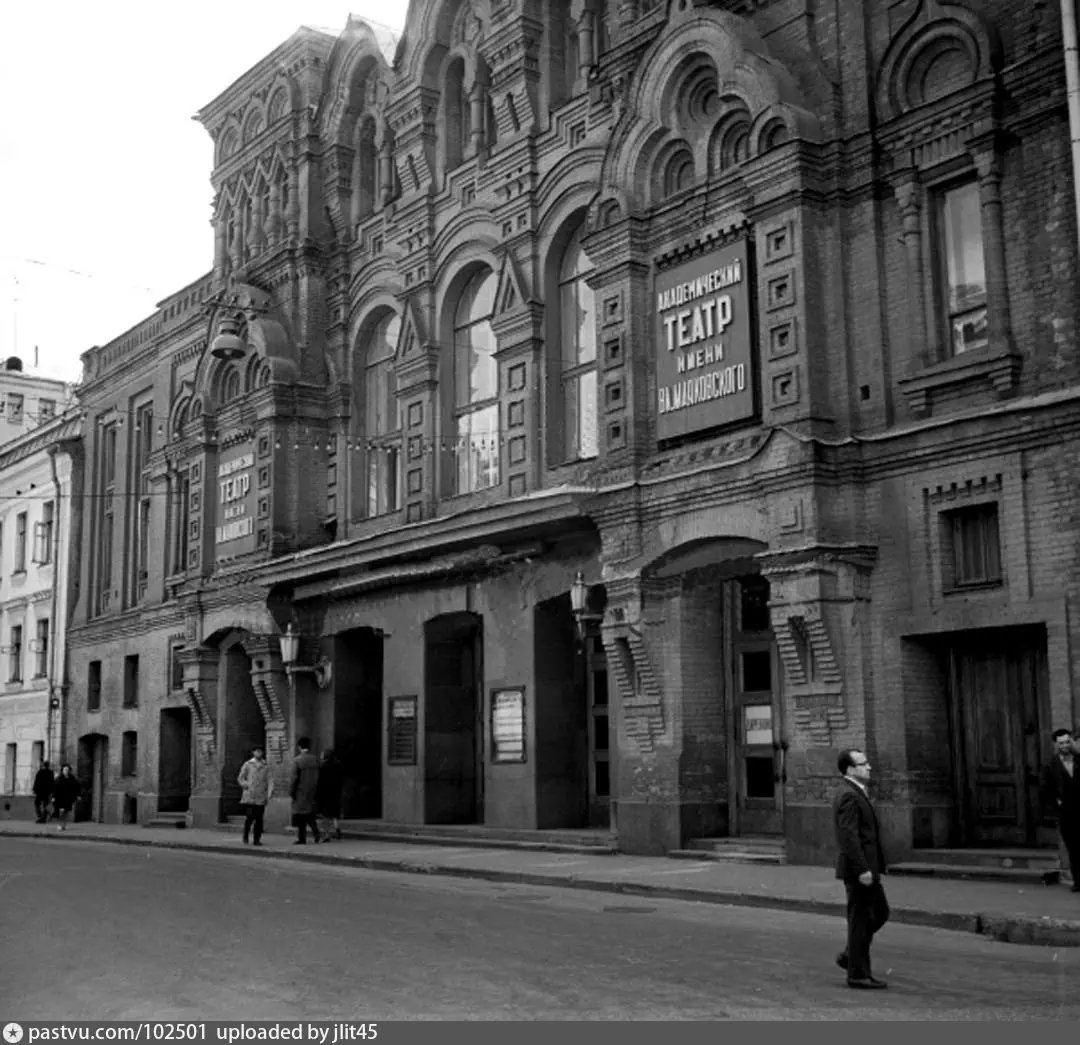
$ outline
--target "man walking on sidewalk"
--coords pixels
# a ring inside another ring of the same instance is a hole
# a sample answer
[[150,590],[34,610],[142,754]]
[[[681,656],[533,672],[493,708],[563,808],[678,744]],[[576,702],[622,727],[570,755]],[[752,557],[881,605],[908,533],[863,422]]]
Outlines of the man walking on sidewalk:
[[298,754],[294,759],[290,796],[292,800],[292,816],[299,835],[293,844],[306,844],[307,828],[311,828],[314,842],[318,843],[321,837],[316,821],[316,801],[319,766],[317,760],[310,750],[311,742],[306,736],[297,741]]
[[1067,853],[1072,880],[1072,892],[1080,892],[1080,769],[1077,765],[1074,737],[1070,730],[1062,728],[1054,731],[1052,735],[1056,753],[1043,770],[1041,784],[1041,793],[1044,810],[1056,814],[1062,843]]
[[40,767],[35,776],[32,787],[36,814],[36,822],[42,824],[47,822],[49,810],[48,808],[53,792],[55,777],[48,761],[42,761]]
[[854,749],[841,752],[837,767],[844,778],[834,797],[833,808],[837,849],[836,876],[844,881],[847,897],[847,947],[836,957],[837,964],[847,971],[848,987],[863,989],[883,989],[888,983],[874,977],[871,971],[870,948],[873,937],[886,923],[891,913],[880,878],[887,868],[880,840],[878,820],[867,791],[871,767],[864,753]]

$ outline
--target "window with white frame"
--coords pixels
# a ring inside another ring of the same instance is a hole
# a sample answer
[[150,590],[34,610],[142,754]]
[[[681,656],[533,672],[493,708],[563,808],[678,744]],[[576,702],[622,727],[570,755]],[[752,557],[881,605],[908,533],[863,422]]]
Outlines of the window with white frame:
[[43,506],[41,522],[35,524],[33,562],[44,565],[52,562],[52,550],[54,534],[54,526],[55,506],[53,501],[47,501]]
[[473,276],[460,297],[454,318],[454,400],[456,424],[457,493],[469,493],[496,486],[499,481],[499,431],[498,376],[495,356],[496,340],[491,324],[497,283],[496,273],[485,269]]
[[49,634],[49,619],[36,620],[36,634],[34,646],[35,662],[34,678],[45,678],[48,673]]
[[938,196],[936,218],[937,246],[939,252],[942,308],[948,329],[946,339],[947,351],[953,356],[986,347],[988,343],[987,295],[981,208],[978,183],[972,180],[943,190]]
[[27,532],[28,518],[26,512],[21,512],[16,515],[15,552],[14,569],[15,573],[25,572],[26,568],[27,540]]
[[561,351],[561,376],[565,459],[570,460],[592,458],[598,454],[598,441],[595,295],[586,280],[593,267],[581,245],[583,229],[579,229],[565,248],[559,272],[559,308]]
[[365,360],[364,384],[365,390],[365,422],[367,465],[367,515],[371,517],[397,511],[401,508],[400,412],[393,369],[393,363],[401,326],[400,316],[388,313],[377,322],[368,341]]
[[22,663],[23,629],[22,625],[13,625],[10,630],[9,653],[9,665],[8,682],[22,682]]

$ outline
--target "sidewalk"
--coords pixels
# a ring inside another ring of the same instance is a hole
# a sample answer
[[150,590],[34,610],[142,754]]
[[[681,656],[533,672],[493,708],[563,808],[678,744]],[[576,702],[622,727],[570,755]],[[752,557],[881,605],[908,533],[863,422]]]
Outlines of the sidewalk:
[[[236,832],[199,829],[144,828],[136,825],[73,824],[62,834],[55,826],[0,820],[0,837],[31,837],[62,841],[91,841],[354,866],[383,871],[435,874],[537,886],[588,889],[635,895],[845,916],[842,887],[829,868],[785,865],[749,865],[622,855],[596,855],[353,840],[298,847],[289,835],[265,834],[261,848],[244,846]],[[1080,948],[1080,897],[1063,886],[1023,885],[974,881],[946,881],[897,876],[886,880],[893,921],[986,935],[1005,942]]]

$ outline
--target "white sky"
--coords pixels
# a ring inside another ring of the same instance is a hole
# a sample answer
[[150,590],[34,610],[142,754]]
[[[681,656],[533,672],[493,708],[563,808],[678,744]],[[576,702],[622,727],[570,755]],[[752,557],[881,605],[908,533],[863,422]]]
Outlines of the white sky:
[[190,117],[303,24],[341,32],[350,12],[401,30],[408,0],[187,0],[171,5],[152,0],[29,0],[2,4],[0,78],[7,128],[0,140],[0,359],[18,353],[28,370],[74,382],[81,376],[80,352],[114,338],[152,312],[157,302],[210,270],[214,247],[210,221],[212,151],[209,135]]

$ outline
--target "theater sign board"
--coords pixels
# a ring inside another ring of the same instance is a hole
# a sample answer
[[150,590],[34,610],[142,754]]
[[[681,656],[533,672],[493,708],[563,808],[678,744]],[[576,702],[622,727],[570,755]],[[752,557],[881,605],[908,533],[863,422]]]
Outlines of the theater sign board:
[[254,455],[249,444],[236,448],[219,460],[217,479],[215,544],[218,558],[232,557],[253,551],[255,547],[255,508]]
[[746,239],[740,239],[716,251],[657,273],[655,284],[657,347],[657,439],[663,440],[753,417],[755,410],[752,370],[752,336],[750,278]]

